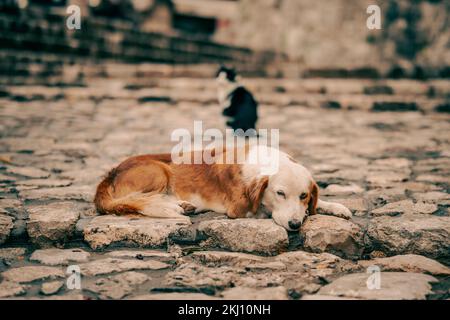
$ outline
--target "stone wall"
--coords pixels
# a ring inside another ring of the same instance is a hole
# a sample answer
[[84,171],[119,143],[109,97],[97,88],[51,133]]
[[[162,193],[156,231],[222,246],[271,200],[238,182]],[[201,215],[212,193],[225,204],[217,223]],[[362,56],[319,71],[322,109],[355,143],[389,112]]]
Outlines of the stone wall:
[[[287,54],[292,62],[298,63],[302,69],[293,71],[301,73],[305,69],[325,69],[374,67],[383,74],[388,75],[421,76],[422,72],[430,76],[448,76],[450,63],[450,2],[438,0],[333,0],[326,1],[308,0],[260,0],[256,6],[254,0],[241,0],[239,13],[232,24],[232,28],[217,36],[220,40],[238,45],[246,45],[252,48],[276,50]],[[366,26],[367,15],[366,10],[369,4],[377,4],[381,7],[382,17],[382,30],[369,30]]]
[[67,30],[66,25],[66,17],[65,8],[30,7],[24,10],[0,11],[0,72],[3,76],[1,82],[15,81],[18,76],[31,77],[56,77],[69,65],[84,65],[88,64],[99,65],[106,61],[111,61],[135,64],[148,62],[157,63],[167,63],[175,65],[207,63],[213,64],[226,63],[233,64],[245,73],[263,75],[264,67],[274,56],[269,52],[255,52],[249,49],[200,40],[190,39],[185,37],[140,31],[134,23],[130,21],[90,16],[81,19],[81,30]]

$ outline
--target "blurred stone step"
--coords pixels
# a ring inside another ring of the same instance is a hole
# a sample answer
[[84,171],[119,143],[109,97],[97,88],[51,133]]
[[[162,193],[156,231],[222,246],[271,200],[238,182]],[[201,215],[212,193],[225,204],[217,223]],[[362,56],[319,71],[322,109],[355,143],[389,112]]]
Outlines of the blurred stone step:
[[[118,99],[125,99],[135,101],[135,103],[167,103],[192,102],[200,105],[217,104],[217,89],[213,87],[209,88],[205,87],[202,80],[192,79],[193,84],[184,89],[181,82],[174,84],[165,82],[164,86],[173,86],[161,88],[157,83],[152,82],[152,88],[141,89],[137,88],[127,89],[123,82],[103,79],[88,87],[70,87],[58,86],[58,78],[54,78],[56,87],[28,86],[4,86],[2,90],[4,98],[19,101],[47,100],[52,101],[60,99],[61,97],[72,98],[79,100]],[[255,95],[260,105],[272,105],[281,107],[288,106],[301,106],[315,108],[341,109],[350,110],[355,109],[362,110],[399,112],[406,111],[414,111],[429,112],[433,111],[446,112],[447,99],[437,98],[430,99],[425,96],[403,95],[396,94],[392,95],[337,94],[303,93],[273,93],[259,93]]]

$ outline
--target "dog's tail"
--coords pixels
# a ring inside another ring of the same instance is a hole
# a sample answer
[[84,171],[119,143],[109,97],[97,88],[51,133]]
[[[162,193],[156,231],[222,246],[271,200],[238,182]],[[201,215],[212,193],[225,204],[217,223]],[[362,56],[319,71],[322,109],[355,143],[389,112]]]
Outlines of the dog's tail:
[[117,174],[117,169],[113,169],[98,186],[94,201],[98,212],[102,214],[127,215],[135,214],[155,218],[165,218],[189,220],[189,218],[183,215],[184,209],[177,203],[175,198],[170,196],[164,191],[168,190],[157,189],[153,192],[142,192],[137,190],[119,198],[114,197],[114,181]]
[[113,183],[117,174],[116,169],[113,169],[98,186],[97,189],[94,201],[96,207],[99,213],[104,214],[126,215],[129,214],[141,214],[144,210],[149,201],[149,194],[137,192],[129,194],[125,197],[117,198],[113,197]]

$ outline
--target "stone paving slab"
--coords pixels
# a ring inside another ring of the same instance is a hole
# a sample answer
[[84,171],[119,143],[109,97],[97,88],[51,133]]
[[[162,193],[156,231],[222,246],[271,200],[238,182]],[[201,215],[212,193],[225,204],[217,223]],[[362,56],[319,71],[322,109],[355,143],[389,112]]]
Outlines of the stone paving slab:
[[223,249],[232,251],[253,252],[264,254],[272,254],[277,253],[286,249],[288,245],[288,236],[286,230],[273,222],[272,220],[255,220],[243,219],[229,220],[222,219],[220,220],[202,221],[197,229],[208,237],[208,245],[219,247]]
[[184,220],[166,219],[156,220],[158,219],[138,218],[131,219],[126,217],[101,216],[93,219],[84,229],[84,240],[94,249],[104,248],[106,246],[119,243],[132,246],[151,247],[160,247],[164,245],[171,234],[173,234],[185,227],[189,224]]
[[376,283],[371,287],[365,286],[368,279],[367,275],[357,273],[344,276],[325,286],[319,290],[319,294],[324,295],[331,295],[341,297],[345,297],[361,299],[404,300],[424,300],[427,294],[430,294],[432,288],[431,283],[436,282],[438,280],[429,275],[413,273],[397,273],[383,272],[379,274],[380,276],[380,282],[379,287],[375,290]]

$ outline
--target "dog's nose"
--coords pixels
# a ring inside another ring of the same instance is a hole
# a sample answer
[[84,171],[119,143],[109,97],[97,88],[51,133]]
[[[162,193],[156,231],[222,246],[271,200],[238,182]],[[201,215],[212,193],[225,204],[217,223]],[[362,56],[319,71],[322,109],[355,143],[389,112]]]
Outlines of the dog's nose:
[[301,224],[301,220],[295,219],[288,221],[288,223],[289,227],[293,230],[298,230],[300,228]]

